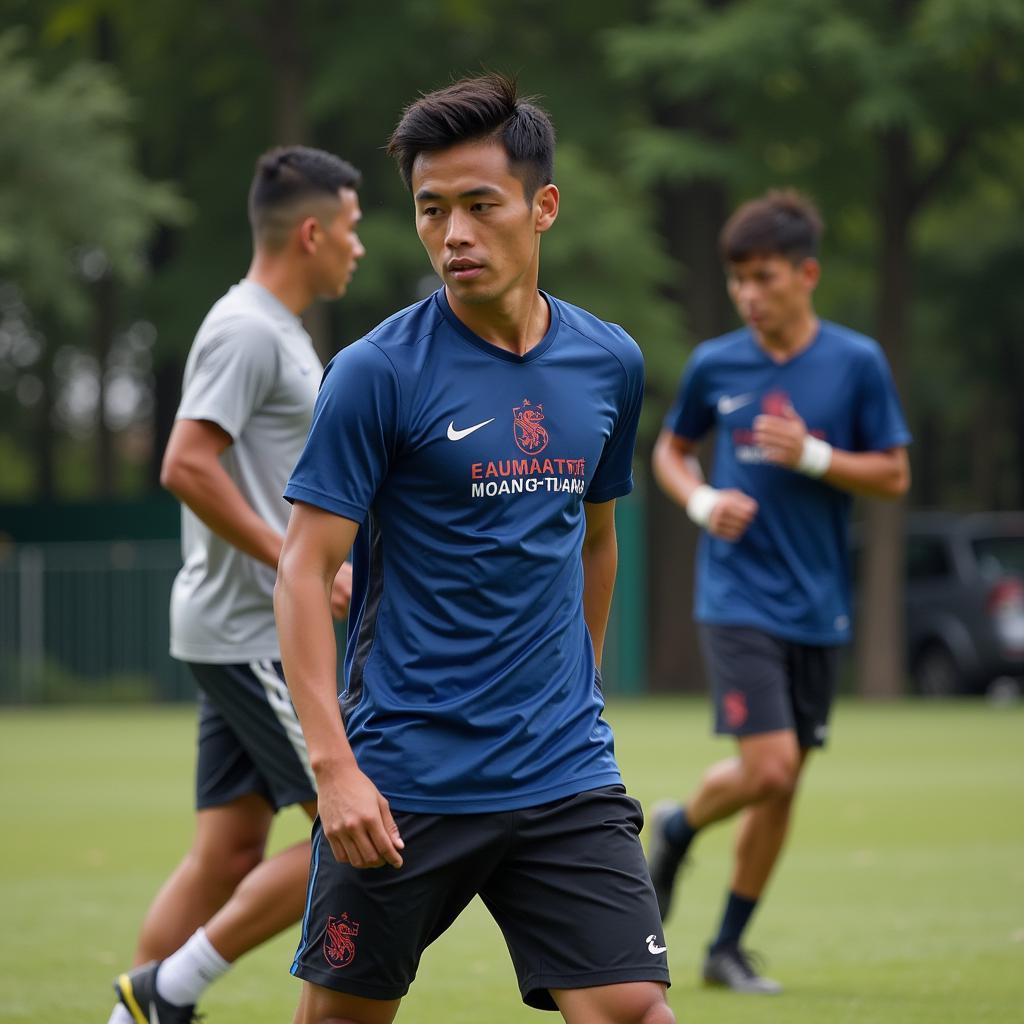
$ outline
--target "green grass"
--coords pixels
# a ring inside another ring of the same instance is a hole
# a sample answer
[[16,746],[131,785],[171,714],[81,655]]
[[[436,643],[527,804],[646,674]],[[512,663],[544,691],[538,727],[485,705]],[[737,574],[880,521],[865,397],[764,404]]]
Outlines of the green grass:
[[[771,974],[786,983],[786,994],[770,1001],[704,990],[696,983],[702,947],[716,922],[729,870],[730,826],[723,826],[701,837],[666,936],[675,983],[669,998],[681,1022],[775,1024],[921,1024],[1024,1021],[1024,709],[975,703],[864,705],[848,701],[837,709],[832,749],[810,763],[788,851],[750,934],[750,944],[768,953]],[[151,895],[179,857],[190,835],[193,719],[190,709],[100,710],[7,711],[0,716],[0,1024],[106,1022],[111,1005],[110,978],[129,958],[138,921]],[[520,1004],[511,966],[497,929],[477,902],[428,953],[398,1019],[426,1024],[504,1024],[545,1019]],[[614,703],[609,712],[628,786],[645,803],[689,789],[707,763],[729,752],[729,744],[708,737],[705,703],[688,699]],[[290,1021],[300,985],[286,973],[297,938],[295,929],[245,958],[202,1002],[211,1024],[254,1024]],[[301,816],[289,813],[279,824],[279,845],[306,832]]]

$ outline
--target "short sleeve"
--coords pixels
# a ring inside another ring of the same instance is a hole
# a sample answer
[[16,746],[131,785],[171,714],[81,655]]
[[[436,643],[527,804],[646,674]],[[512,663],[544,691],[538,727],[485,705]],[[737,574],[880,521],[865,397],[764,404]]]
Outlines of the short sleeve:
[[277,341],[271,328],[258,320],[238,318],[224,324],[212,335],[204,339],[196,349],[194,365],[184,388],[176,419],[207,420],[216,423],[236,441],[255,410],[264,403],[274,387],[278,373]]
[[681,438],[696,441],[703,437],[715,424],[713,406],[708,403],[705,393],[705,383],[703,349],[699,348],[693,354],[684,369],[674,404],[670,409],[664,422],[665,428]]
[[290,501],[302,501],[359,523],[364,520],[389,469],[397,447],[401,398],[396,370],[384,353],[374,343],[363,340],[355,343],[337,355],[328,366],[321,385],[308,438],[283,495]]
[[858,451],[881,451],[909,445],[911,438],[888,364],[878,344],[872,344],[861,371],[855,413],[854,443]]
[[623,385],[619,399],[618,415],[584,499],[591,503],[601,503],[629,494],[633,488],[632,464],[644,391],[644,370],[643,357],[637,345],[627,336],[628,347],[623,364]]

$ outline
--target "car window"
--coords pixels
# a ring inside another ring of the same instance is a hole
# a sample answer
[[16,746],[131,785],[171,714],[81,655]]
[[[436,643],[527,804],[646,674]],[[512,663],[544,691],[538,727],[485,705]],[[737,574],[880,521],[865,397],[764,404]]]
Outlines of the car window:
[[982,576],[987,579],[993,579],[1005,575],[1024,575],[1024,536],[981,537],[972,541],[972,548]]
[[906,548],[907,578],[912,581],[945,577],[951,574],[951,562],[945,541],[939,538],[929,537],[908,537]]

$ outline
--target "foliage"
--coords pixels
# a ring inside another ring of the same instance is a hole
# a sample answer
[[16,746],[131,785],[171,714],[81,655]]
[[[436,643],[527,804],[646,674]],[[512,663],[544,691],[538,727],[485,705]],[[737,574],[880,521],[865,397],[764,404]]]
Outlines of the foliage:
[[0,37],[0,106],[5,112],[0,122],[0,164],[5,168],[0,184],[0,277],[16,284],[30,310],[44,308],[66,323],[80,322],[86,313],[88,284],[109,270],[129,282],[137,282],[145,269],[144,246],[156,222],[180,222],[186,210],[170,185],[150,183],[138,173],[132,154],[130,103],[110,69],[87,63],[76,63],[45,80],[25,50],[25,33],[9,32]]

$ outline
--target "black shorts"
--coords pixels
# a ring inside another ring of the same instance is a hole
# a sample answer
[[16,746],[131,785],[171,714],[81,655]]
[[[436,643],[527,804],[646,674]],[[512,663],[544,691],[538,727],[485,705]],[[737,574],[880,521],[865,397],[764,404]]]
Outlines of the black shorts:
[[585,792],[536,807],[488,814],[443,815],[394,812],[404,843],[403,868],[356,869],[336,861],[317,821],[314,825],[309,890],[300,943],[291,972],[309,982],[360,997],[390,1000],[404,996],[415,976],[422,952],[452,924],[477,893],[503,932],[516,972],[523,1001],[536,1008],[556,1010],[549,988],[578,988],[637,981],[670,982],[658,908],[638,835],[644,821],[640,807],[619,785]]
[[756,628],[713,625],[701,625],[700,634],[707,668],[712,684],[715,713],[715,732],[739,737],[781,730],[794,731],[800,748],[823,747],[827,739],[829,715],[836,691],[840,648],[836,646],[805,645],[781,639]]
[[284,680],[280,664],[266,659],[243,664],[189,664],[200,690],[196,799],[197,809],[222,806],[242,796],[255,793],[264,797],[275,810],[293,804],[316,800],[316,790],[303,735]]

